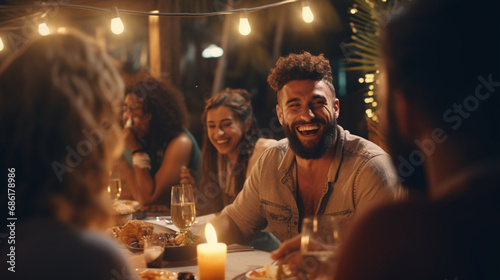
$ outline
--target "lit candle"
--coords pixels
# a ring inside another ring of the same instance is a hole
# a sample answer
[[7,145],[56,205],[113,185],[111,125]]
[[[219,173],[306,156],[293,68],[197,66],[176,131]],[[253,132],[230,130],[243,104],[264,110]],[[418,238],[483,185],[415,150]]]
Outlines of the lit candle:
[[225,264],[226,260],[227,248],[226,244],[217,242],[217,238],[215,230],[211,224],[208,222],[205,228],[205,232],[207,243],[197,245],[197,260],[200,280],[221,280],[225,279]]

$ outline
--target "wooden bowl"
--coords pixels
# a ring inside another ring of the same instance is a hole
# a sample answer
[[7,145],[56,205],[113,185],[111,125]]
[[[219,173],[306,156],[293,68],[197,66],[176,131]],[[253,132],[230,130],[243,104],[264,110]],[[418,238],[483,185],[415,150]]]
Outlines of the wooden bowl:
[[183,246],[169,246],[165,247],[165,250],[163,256],[163,260],[168,261],[186,261],[196,259],[197,255],[197,246],[195,245],[187,245]]

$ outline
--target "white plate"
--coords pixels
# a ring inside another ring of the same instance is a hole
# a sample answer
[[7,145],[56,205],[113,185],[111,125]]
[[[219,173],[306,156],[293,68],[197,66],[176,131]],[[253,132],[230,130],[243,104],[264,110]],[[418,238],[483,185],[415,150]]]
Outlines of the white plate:
[[[143,273],[149,273],[153,274],[157,277],[163,277],[161,278],[154,278],[160,280],[177,280],[178,276],[176,272],[169,271],[164,269],[154,268],[137,268],[135,269],[139,276]],[[151,279],[149,278],[141,278],[141,277],[138,279]]]
[[[265,271],[266,267],[261,267],[263,268],[256,269],[249,271],[245,274],[245,278],[248,280],[275,280],[277,275],[277,271],[278,269],[277,265],[270,265],[268,269],[270,270],[271,276],[269,277],[261,277],[251,276],[250,274],[254,271],[258,272],[262,272]],[[283,268],[284,272],[288,275],[290,275],[290,272],[287,265],[284,265]],[[292,276],[286,276],[285,279],[296,279],[296,278]]]
[[261,277],[251,276],[250,274],[254,271],[258,272],[262,272],[266,269],[264,268],[259,268],[261,269],[256,269],[249,271],[245,274],[246,279],[251,280],[275,280],[275,278],[271,277]]

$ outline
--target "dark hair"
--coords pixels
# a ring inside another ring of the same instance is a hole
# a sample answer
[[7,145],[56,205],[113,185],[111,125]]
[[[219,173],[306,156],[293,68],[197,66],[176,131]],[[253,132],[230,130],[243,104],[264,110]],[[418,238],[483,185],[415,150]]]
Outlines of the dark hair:
[[204,127],[204,131],[202,153],[202,167],[203,173],[201,183],[201,187],[214,183],[219,187],[218,176],[219,173],[217,160],[218,154],[217,150],[211,143],[208,137],[206,124],[207,114],[209,110],[217,108],[221,106],[225,106],[230,109],[234,116],[244,124],[251,120],[251,126],[249,130],[243,134],[241,141],[238,147],[239,151],[237,162],[233,169],[238,171],[235,175],[236,186],[241,190],[246,178],[246,171],[249,159],[252,155],[255,144],[258,138],[259,129],[255,118],[253,114],[253,110],[251,104],[251,96],[245,89],[230,89],[228,88],[218,93],[207,100],[204,112],[202,116],[202,120]]
[[151,114],[150,128],[149,132],[146,136],[146,140],[151,146],[152,151],[156,151],[165,147],[174,138],[181,133],[187,121],[187,110],[182,93],[171,85],[153,78],[150,74],[144,73],[136,77],[128,82],[126,88],[126,95],[132,93],[136,95],[143,101],[144,111]]
[[[382,34],[382,49],[387,69],[389,93],[399,88],[407,99],[433,124],[445,130],[449,136],[453,135],[465,143],[491,143],[485,147],[498,146],[500,131],[498,112],[499,108],[500,56],[500,41],[497,37],[498,18],[496,14],[495,1],[479,1],[473,2],[461,0],[420,0],[410,2],[400,13],[394,15]],[[457,111],[460,106],[463,113]]]
[[270,86],[274,91],[279,92],[285,84],[293,80],[323,80],[329,87],[333,96],[335,95],[332,79],[332,70],[328,60],[321,54],[318,56],[314,56],[309,53],[304,51],[302,54],[290,54],[285,57],[280,57],[276,63],[276,67],[271,70],[267,80]]

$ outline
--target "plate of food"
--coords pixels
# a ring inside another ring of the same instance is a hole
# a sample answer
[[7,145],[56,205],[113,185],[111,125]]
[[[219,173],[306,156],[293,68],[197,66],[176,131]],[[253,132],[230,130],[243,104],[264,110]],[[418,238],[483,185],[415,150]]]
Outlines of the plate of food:
[[140,280],[176,280],[178,279],[178,275],[176,272],[172,272],[164,269],[144,268],[137,268],[136,271],[138,273],[139,277]]
[[243,275],[236,277],[235,280],[264,280],[291,279],[295,279],[292,274],[287,265],[282,265],[279,263],[274,264],[268,264],[261,268],[249,271]]
[[196,258],[196,245],[201,242],[201,238],[193,234],[189,231],[184,233],[175,232],[167,227],[139,220],[133,220],[128,222],[122,227],[114,227],[109,229],[115,238],[125,245],[132,251],[142,251],[144,246],[144,239],[146,236],[159,235],[164,236],[166,241],[164,254],[163,255],[163,260],[170,261],[184,261],[191,260]]

